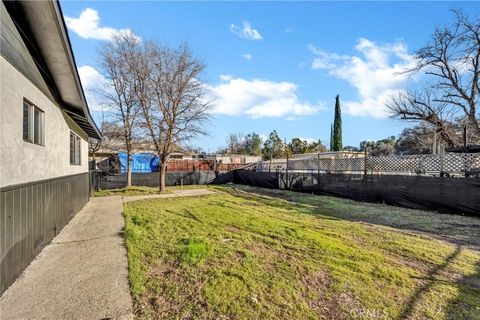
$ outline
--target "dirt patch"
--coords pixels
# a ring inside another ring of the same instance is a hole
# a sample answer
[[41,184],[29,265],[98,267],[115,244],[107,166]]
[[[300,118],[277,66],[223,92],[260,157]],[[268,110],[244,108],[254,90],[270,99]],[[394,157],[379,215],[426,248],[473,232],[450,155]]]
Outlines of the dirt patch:
[[240,229],[238,227],[231,225],[228,226],[227,225],[225,229],[230,232],[235,233],[239,233],[240,231]]
[[261,206],[262,205],[257,202],[249,201],[248,201],[244,203],[245,205],[257,207]]
[[[201,292],[206,281],[200,281],[192,276],[181,271],[178,265],[170,265],[164,261],[152,267],[148,273],[150,280],[150,284],[146,290],[139,296],[134,298],[134,312],[138,318],[159,319],[169,319],[173,317],[180,319],[188,319],[195,318],[195,314],[199,313],[207,307],[206,303],[203,298]],[[185,306],[192,305],[191,302],[194,302],[194,308],[186,309]],[[182,294],[178,295],[176,290],[180,290]]]
[[260,245],[250,245],[252,246],[247,246],[246,249],[252,253],[257,259],[264,259],[266,258],[279,257],[281,253],[273,249],[266,246]]
[[326,293],[331,292],[330,288],[332,279],[328,273],[320,270],[301,277],[301,281],[304,287],[304,298],[312,309],[318,315],[319,319],[350,319],[351,315],[341,306],[348,306],[353,308],[356,304],[353,298],[349,295],[345,293],[332,297],[328,297]]
[[245,259],[246,255],[242,252],[236,251],[234,254],[236,260],[241,262],[242,261]]

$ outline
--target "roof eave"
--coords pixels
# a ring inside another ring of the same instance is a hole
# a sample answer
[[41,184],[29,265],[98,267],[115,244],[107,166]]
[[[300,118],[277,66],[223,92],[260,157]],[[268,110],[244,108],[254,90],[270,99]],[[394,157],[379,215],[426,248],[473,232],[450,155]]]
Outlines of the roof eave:
[[[81,119],[80,120],[77,114],[77,119],[74,118],[70,112],[69,114],[73,120],[77,122],[87,134],[90,137],[96,139],[103,139],[102,135],[96,124],[91,116],[85,96],[82,84],[79,76],[77,67],[73,53],[71,44],[64,19],[63,18],[63,14],[59,2],[56,0],[52,2],[54,7],[57,20],[59,25],[63,40],[65,41],[67,53],[67,57],[71,65],[77,88],[79,94],[82,102],[82,107],[84,114],[86,122]],[[79,122],[82,121],[82,126]]]

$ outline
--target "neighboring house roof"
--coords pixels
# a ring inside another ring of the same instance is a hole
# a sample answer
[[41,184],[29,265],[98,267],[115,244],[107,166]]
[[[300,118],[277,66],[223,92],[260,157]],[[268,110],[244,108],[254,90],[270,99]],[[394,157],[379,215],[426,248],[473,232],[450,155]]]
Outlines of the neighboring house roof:
[[51,90],[62,109],[92,138],[101,139],[102,136],[91,116],[80,80],[68,35],[59,2],[55,1],[4,1],[5,6],[16,25],[22,37],[44,78],[48,79]]

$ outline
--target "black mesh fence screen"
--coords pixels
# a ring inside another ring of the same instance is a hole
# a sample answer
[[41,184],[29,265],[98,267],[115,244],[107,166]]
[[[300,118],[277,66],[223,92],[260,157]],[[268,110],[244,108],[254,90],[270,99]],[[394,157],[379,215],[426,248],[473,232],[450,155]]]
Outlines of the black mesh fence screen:
[[305,173],[278,173],[258,172],[243,170],[236,170],[220,183],[230,182],[268,188],[285,188],[295,191],[337,196],[362,201],[383,203],[405,207],[423,209],[436,211],[471,215],[480,217],[480,178],[460,178],[390,175],[327,174]]
[[223,174],[218,175],[212,182],[212,184],[221,184],[232,183],[248,185],[260,187],[264,188],[277,189],[279,188],[279,173],[259,172],[252,171],[246,170],[236,170]]

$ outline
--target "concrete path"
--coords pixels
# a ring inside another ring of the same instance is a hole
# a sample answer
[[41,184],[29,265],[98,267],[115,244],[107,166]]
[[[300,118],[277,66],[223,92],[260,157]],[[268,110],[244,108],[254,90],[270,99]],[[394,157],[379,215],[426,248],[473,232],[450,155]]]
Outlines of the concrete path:
[[80,211],[51,243],[45,247],[19,278],[0,298],[0,319],[90,319],[94,320],[107,319],[133,319],[132,305],[128,280],[127,258],[123,235],[124,222],[122,197],[94,198]]
[[215,193],[207,189],[194,189],[190,190],[177,190],[170,194],[124,197],[118,196],[91,198],[89,202],[35,259],[17,280],[0,298],[0,320],[15,319],[71,319],[80,320],[133,319],[132,304],[128,279],[128,267],[123,235],[124,224],[123,211],[123,202],[127,202],[145,199],[206,195]]
[[155,195],[144,195],[124,197],[123,200],[125,203],[128,202],[147,199],[162,198],[180,197],[191,196],[197,196],[214,194],[215,192],[212,191],[207,189],[187,189],[185,190],[176,190],[172,193],[161,194]]

